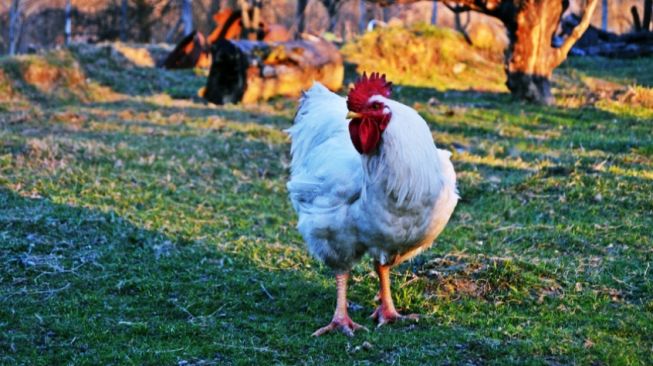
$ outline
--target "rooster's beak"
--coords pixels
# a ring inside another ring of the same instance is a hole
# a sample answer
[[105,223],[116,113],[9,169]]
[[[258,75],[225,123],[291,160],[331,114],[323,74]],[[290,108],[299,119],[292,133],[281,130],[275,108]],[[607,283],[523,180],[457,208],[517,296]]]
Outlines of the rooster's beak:
[[356,112],[350,111],[349,111],[346,116],[347,119],[351,119],[360,118],[362,117],[362,114]]

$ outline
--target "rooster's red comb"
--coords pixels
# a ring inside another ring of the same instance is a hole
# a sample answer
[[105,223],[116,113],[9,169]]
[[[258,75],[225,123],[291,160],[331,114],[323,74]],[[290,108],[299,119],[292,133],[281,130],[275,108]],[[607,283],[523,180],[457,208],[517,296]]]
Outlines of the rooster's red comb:
[[369,98],[375,95],[381,95],[387,98],[389,98],[391,94],[391,89],[392,83],[386,81],[385,74],[381,75],[377,72],[372,72],[368,78],[365,72],[355,83],[348,95],[347,104],[348,110],[353,111],[361,111],[369,100]]

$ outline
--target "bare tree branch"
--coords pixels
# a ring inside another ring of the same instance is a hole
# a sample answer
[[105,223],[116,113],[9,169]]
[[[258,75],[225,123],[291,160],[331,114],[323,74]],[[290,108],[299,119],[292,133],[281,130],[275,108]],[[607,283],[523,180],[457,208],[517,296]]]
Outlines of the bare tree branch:
[[468,6],[464,5],[460,5],[456,4],[455,6],[449,4],[449,3],[445,1],[441,2],[450,10],[455,13],[460,13],[469,11],[472,9]]
[[569,52],[573,46],[584,33],[590,25],[591,18],[595,10],[599,0],[589,0],[585,9],[585,11],[579,23],[573,30],[570,35],[566,38],[562,45],[556,51],[556,56],[553,61],[555,67],[561,64],[566,58]]
[[[470,11],[468,10],[477,11],[483,13],[490,14],[500,5],[502,0],[452,0],[448,2],[451,2],[456,4],[455,8],[462,7],[467,9],[461,11]],[[388,6],[398,4],[409,4],[417,2],[422,0],[366,0],[369,2],[376,3],[382,6]],[[446,1],[441,1],[449,8],[456,12],[450,5],[448,5]]]

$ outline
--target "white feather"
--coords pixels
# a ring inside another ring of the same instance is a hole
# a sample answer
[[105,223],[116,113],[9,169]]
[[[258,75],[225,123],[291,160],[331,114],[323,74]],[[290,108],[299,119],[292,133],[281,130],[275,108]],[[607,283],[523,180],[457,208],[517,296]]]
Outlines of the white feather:
[[349,137],[346,116],[347,111],[345,99],[331,92],[319,83],[315,83],[303,96],[293,126],[287,130],[292,139],[291,179],[287,185],[293,204],[302,211],[319,210],[332,210],[345,203],[360,191],[362,179],[360,168],[360,159]]
[[292,139],[291,179],[287,185],[292,203],[299,216],[298,228],[308,246],[311,253],[338,271],[347,271],[366,252],[382,263],[388,263],[412,255],[431,243],[447,222],[456,204],[458,198],[455,186],[455,173],[447,152],[436,148],[426,122],[411,108],[381,96],[373,96],[370,101],[381,101],[392,114],[377,153],[370,155],[359,155],[349,137],[346,101],[317,83],[302,97],[293,127],[288,130]]

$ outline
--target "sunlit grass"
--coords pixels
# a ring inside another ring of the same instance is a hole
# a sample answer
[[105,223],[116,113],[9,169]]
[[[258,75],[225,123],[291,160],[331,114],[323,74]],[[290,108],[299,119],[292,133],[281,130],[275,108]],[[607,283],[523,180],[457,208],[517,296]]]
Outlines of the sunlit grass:
[[400,27],[379,28],[373,32],[368,32],[344,47],[343,51],[348,61],[356,64],[358,72],[379,72],[384,73],[397,84],[434,88],[439,90],[456,89],[461,90],[506,91],[504,74],[500,56],[495,52],[467,44],[462,35],[452,30],[421,24],[408,29]]
[[[82,67],[118,95],[118,99],[59,100],[57,94],[38,93],[24,84],[12,84],[13,98],[0,113],[0,363],[9,364],[518,364],[547,365],[570,364],[643,365],[652,364],[653,284],[652,253],[653,201],[650,190],[653,168],[653,123],[641,106],[616,99],[569,108],[531,106],[510,100],[507,95],[446,91],[405,86],[396,89],[395,97],[418,110],[428,122],[438,147],[452,150],[462,199],[448,227],[432,249],[393,272],[394,297],[400,310],[424,314],[419,323],[376,328],[366,317],[373,311],[377,280],[368,258],[352,271],[350,302],[352,317],[372,330],[350,339],[338,334],[316,339],[308,336],[332,317],[336,286],[328,269],[309,257],[295,228],[296,219],[286,195],[290,144],[282,130],[290,126],[296,102],[284,100],[259,105],[214,107],[192,98],[203,78],[193,72],[176,73],[135,67],[126,72],[94,58]],[[653,63],[643,60],[604,76],[626,88],[635,77],[627,70],[649,70]],[[564,67],[601,78],[607,72],[601,63],[583,62],[579,68]],[[172,98],[168,92],[174,81],[189,81],[175,91],[185,98]],[[146,80],[159,72],[162,79]]]

